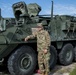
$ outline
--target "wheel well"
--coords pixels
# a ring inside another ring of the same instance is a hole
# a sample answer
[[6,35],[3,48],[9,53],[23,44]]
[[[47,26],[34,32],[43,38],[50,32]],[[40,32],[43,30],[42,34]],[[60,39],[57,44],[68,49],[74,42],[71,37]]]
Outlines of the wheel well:
[[29,43],[27,44],[17,44],[19,45],[6,56],[2,58],[4,58],[4,62],[3,60],[2,64],[6,64],[8,60],[8,59],[12,54],[13,53],[19,48],[23,46],[30,46],[32,49],[33,47],[33,49],[37,55],[37,47],[36,43]]
[[34,49],[37,54],[37,47],[36,43],[28,43],[26,44],[18,44],[18,45],[15,49],[11,51],[9,55],[6,57],[5,56],[5,60],[6,58],[10,58],[8,57],[13,53],[19,48],[25,45],[26,46],[31,46],[29,47],[33,48],[33,51]]

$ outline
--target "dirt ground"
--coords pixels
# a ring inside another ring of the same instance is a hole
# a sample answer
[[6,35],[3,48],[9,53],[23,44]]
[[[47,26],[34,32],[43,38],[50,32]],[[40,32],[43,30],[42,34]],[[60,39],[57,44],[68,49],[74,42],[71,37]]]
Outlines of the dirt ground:
[[[73,64],[66,66],[57,65],[53,70],[52,70],[50,75],[69,75],[70,72],[75,68],[76,68],[76,63],[73,63]],[[0,72],[0,75],[11,75],[9,74],[4,72]],[[40,75],[38,74],[32,74],[35,75]]]
[[64,66],[58,65],[51,71],[51,75],[69,75],[70,73],[71,72],[72,72],[75,67],[76,69],[76,63],[74,63],[67,66]]
[[[73,71],[74,68],[76,68],[76,63],[74,63],[67,66],[64,66],[58,65],[52,70],[50,75],[69,75],[71,71]],[[38,75],[40,74],[36,74],[34,75]]]

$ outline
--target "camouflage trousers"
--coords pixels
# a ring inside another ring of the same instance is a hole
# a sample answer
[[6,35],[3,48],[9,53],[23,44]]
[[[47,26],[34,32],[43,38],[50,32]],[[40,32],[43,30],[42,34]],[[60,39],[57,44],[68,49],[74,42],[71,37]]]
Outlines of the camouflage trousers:
[[47,52],[45,55],[43,51],[39,51],[38,54],[38,62],[39,68],[41,75],[43,73],[47,73],[47,75],[50,71],[49,63],[50,59],[50,52],[48,50],[48,54]]

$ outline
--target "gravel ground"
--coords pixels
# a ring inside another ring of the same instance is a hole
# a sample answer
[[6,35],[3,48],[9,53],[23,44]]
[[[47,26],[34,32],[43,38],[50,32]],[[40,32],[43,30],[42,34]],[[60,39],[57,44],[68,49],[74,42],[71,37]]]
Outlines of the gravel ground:
[[[66,66],[62,66],[58,65],[52,70],[50,75],[69,75],[70,72],[75,68],[76,68],[76,63],[73,63],[73,64]],[[0,72],[0,75],[11,75],[9,74],[5,74],[7,73]],[[38,74],[33,74],[36,75],[40,75]]]

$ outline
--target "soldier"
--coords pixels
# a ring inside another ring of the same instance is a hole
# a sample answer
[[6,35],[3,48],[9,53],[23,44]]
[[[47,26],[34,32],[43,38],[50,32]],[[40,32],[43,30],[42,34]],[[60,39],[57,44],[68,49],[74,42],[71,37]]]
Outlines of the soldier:
[[49,34],[46,30],[43,29],[43,25],[46,25],[48,23],[46,21],[42,21],[40,24],[39,22],[37,28],[38,32],[33,34],[26,37],[25,40],[26,42],[28,39],[32,39],[36,37],[37,37],[37,44],[38,58],[38,62],[40,73],[42,75],[48,75],[50,71],[49,67],[50,53],[50,49],[49,49],[51,41]]

